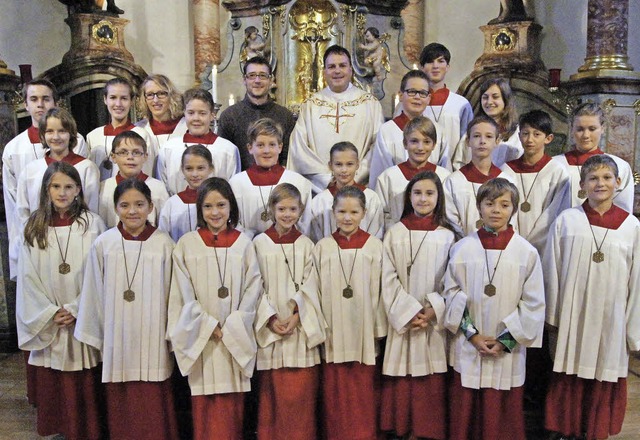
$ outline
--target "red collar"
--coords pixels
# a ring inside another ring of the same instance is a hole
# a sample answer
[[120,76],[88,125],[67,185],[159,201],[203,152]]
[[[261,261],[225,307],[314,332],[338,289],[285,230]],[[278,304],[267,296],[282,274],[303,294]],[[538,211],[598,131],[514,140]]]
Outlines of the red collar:
[[240,231],[235,229],[229,228],[220,232],[219,234],[215,235],[207,228],[198,228],[197,230],[200,236],[207,247],[227,248],[232,246],[240,235]]
[[436,172],[436,165],[429,162],[422,167],[418,168],[413,167],[408,160],[404,162],[399,164],[398,163],[398,167],[406,179],[407,181],[411,180],[414,176],[423,171],[429,171]]
[[290,231],[283,236],[279,236],[279,235],[275,228],[275,225],[270,226],[264,233],[276,244],[292,244],[302,235],[300,231],[298,231],[296,227],[292,227]]
[[285,170],[283,166],[277,164],[269,168],[263,168],[258,166],[254,164],[249,167],[246,171],[249,178],[251,182],[254,186],[259,186],[276,185],[279,181]]
[[69,226],[73,224],[75,220],[76,219],[74,219],[70,217],[61,218],[60,215],[57,211],[54,211],[50,222],[50,226],[57,227]]
[[439,225],[436,223],[434,215],[431,215],[423,217],[419,217],[414,213],[410,213],[404,217],[400,220],[405,227],[410,230],[431,231],[437,229]]
[[[332,196],[336,197],[335,196],[338,191],[337,185],[335,181],[330,183],[327,187]],[[350,185],[359,189],[364,192],[366,188],[366,186],[361,184],[355,183],[354,185]]]
[[[64,162],[74,166],[85,159],[85,158],[70,151],[67,156],[63,157],[60,162]],[[51,165],[51,164],[59,161],[54,160],[56,159],[51,158],[49,152],[47,152],[44,157],[47,165]]]
[[498,233],[494,233],[490,232],[483,228],[478,229],[478,235],[484,249],[491,250],[504,250],[507,246],[514,234],[514,230],[510,224],[507,229]]
[[117,127],[113,127],[113,125],[109,124],[105,125],[102,133],[106,136],[116,136],[121,133],[132,130],[136,126],[129,121],[131,120],[127,120],[125,124],[121,126]]
[[595,155],[604,154],[604,152],[598,148],[588,152],[581,152],[576,149],[570,151],[565,153],[566,159],[569,165],[576,166],[582,166],[586,160],[590,157]]
[[198,144],[209,145],[214,143],[218,136],[213,133],[210,130],[207,134],[200,136],[191,135],[189,132],[185,133],[183,137],[183,143]]
[[482,184],[493,178],[497,177],[501,174],[501,170],[496,166],[492,163],[488,176],[479,171],[471,162],[466,165],[460,168],[460,172],[464,175],[469,182],[475,183]]
[[197,200],[197,191],[196,189],[192,189],[188,186],[184,191],[180,192],[176,195],[181,199],[183,203],[188,204],[195,204]]
[[430,89],[431,97],[429,104],[431,106],[441,106],[445,104],[451,91],[446,87],[436,90]]
[[359,229],[348,238],[343,235],[338,231],[335,231],[332,235],[338,245],[342,249],[357,249],[362,248],[370,236],[370,234],[359,228]]
[[139,235],[135,237],[133,236],[125,230],[121,221],[119,221],[117,227],[120,232],[125,240],[141,241],[145,241],[158,229],[153,226],[147,221],[145,228]]
[[545,153],[542,158],[534,165],[529,165],[524,162],[523,156],[517,159],[507,162],[508,166],[516,173],[536,173],[541,171],[553,158]]
[[27,130],[27,132],[29,139],[29,141],[33,144],[37,144],[41,143],[41,141],[39,135],[39,130],[36,126],[35,128],[32,124]]
[[410,120],[408,116],[403,112],[401,114],[394,118],[393,119],[393,120],[400,130],[404,130],[405,127]]
[[619,207],[614,204],[612,206],[608,211],[601,215],[591,207],[587,200],[581,205],[584,211],[590,224],[596,226],[615,230],[619,228],[624,221],[625,221],[629,214],[628,212]]
[[[146,181],[148,177],[144,172],[140,172],[135,178],[139,181],[144,182]],[[121,176],[119,172],[117,173],[115,177],[116,181],[116,184],[120,184],[122,181],[127,180],[122,176]]]
[[178,119],[165,121],[164,122],[153,119],[149,119],[149,124],[152,130],[155,135],[168,135],[172,134],[177,126],[181,120],[181,118],[176,118]]

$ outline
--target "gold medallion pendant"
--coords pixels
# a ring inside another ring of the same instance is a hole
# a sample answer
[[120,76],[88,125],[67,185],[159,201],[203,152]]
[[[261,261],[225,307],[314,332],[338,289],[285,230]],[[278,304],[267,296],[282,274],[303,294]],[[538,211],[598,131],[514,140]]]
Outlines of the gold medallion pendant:
[[349,299],[353,297],[353,290],[351,286],[347,286],[347,287],[343,289],[343,297],[347,299]]
[[124,300],[128,302],[131,302],[135,300],[135,292],[130,289],[128,289],[124,291],[123,296]]
[[222,299],[227,298],[229,295],[229,289],[225,286],[221,286],[218,290],[218,297]]
[[582,190],[579,190],[577,194],[580,199],[584,199],[588,196],[587,195],[586,191],[581,189]]
[[524,212],[529,212],[531,208],[531,206],[529,202],[525,201],[520,206],[521,211]]
[[493,297],[496,293],[496,288],[493,284],[489,283],[490,284],[485,285],[484,289],[484,293],[486,296]]
[[65,275],[63,274],[68,274],[70,271],[70,265],[67,263],[61,263],[59,266],[59,273]]
[[261,220],[264,222],[268,221],[269,218],[268,213],[266,210],[262,212],[260,218],[261,216]]
[[596,263],[600,263],[604,261],[605,257],[603,252],[599,251],[597,251],[593,253],[592,257],[592,261]]

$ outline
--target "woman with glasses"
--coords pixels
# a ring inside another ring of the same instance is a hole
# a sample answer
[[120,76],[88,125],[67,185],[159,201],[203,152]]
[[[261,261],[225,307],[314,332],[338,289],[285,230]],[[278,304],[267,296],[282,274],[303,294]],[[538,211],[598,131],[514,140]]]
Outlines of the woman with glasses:
[[145,129],[151,137],[151,141],[148,145],[148,158],[147,163],[151,166],[155,167],[157,153],[167,140],[174,137],[181,137],[188,131],[183,113],[182,97],[170,79],[161,74],[152,74],[145,79],[141,86],[141,94],[138,101],[138,108],[145,118],[138,122],[135,126]]
[[[117,164],[110,160],[113,140],[120,133],[131,130],[137,132],[144,140],[147,145],[151,145],[151,135],[141,127],[137,127],[131,122],[130,115],[136,93],[132,84],[126,78],[116,77],[107,82],[103,91],[103,98],[110,117],[109,124],[96,128],[87,135],[87,142],[89,149],[89,158],[97,165],[100,171],[100,180],[103,181],[116,175],[118,171]],[[153,157],[143,165],[143,172],[150,176],[153,172]]]

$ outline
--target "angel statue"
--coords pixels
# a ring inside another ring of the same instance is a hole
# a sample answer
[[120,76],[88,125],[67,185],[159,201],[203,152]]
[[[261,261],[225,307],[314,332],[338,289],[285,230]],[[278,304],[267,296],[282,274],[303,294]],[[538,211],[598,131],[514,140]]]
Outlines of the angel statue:
[[365,43],[359,45],[360,48],[364,50],[365,59],[363,64],[370,66],[373,70],[376,79],[380,81],[384,80],[386,76],[386,72],[390,72],[389,55],[384,43],[389,37],[388,33],[381,36],[379,30],[374,27],[369,27],[364,34]]

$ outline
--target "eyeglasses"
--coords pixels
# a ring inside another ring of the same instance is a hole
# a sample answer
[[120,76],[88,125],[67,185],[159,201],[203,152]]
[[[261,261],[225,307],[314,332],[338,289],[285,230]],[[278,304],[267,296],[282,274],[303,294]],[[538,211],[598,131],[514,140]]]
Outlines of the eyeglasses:
[[411,97],[415,97],[417,95],[422,98],[426,98],[429,96],[429,92],[425,90],[407,89],[409,90],[404,90],[404,93]]
[[266,80],[270,78],[272,76],[271,75],[264,73],[257,73],[253,72],[245,75],[245,78],[252,81],[258,78],[261,80]]
[[162,99],[167,98],[169,92],[165,91],[159,91],[157,92],[149,93],[145,93],[144,95],[146,99],[150,101],[157,97],[158,99]]
[[126,150],[122,150],[112,153],[117,156],[122,158],[127,157],[130,155],[134,157],[134,158],[138,158],[144,156],[146,152],[139,150],[130,151]]

